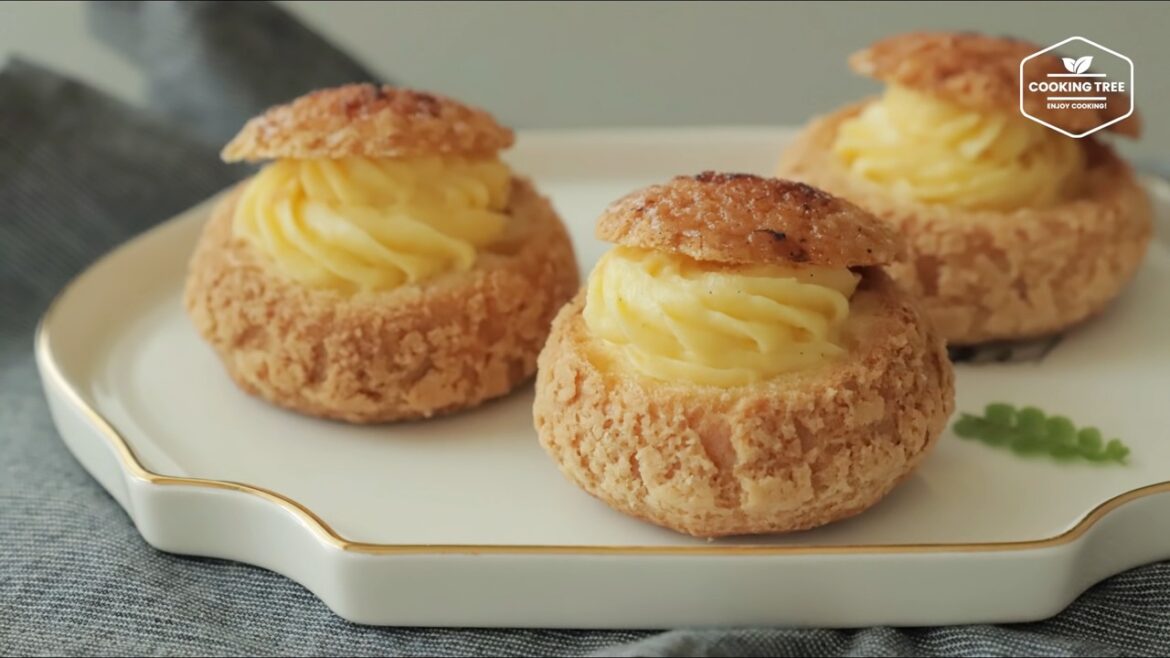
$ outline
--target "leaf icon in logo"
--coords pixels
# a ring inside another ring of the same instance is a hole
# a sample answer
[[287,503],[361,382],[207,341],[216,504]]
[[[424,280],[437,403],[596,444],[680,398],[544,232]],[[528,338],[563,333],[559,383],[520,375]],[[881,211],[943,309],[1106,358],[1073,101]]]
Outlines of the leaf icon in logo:
[[1083,73],[1088,70],[1092,62],[1093,58],[1092,56],[1085,56],[1075,60],[1075,70],[1074,72],[1078,74]]
[[1077,60],[1067,57],[1062,58],[1064,66],[1068,72],[1072,73],[1076,73]]

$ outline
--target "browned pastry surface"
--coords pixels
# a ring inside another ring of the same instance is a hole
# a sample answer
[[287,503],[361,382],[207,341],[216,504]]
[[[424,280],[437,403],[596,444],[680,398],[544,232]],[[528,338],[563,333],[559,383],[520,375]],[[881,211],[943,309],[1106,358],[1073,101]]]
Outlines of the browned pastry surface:
[[[1018,112],[1020,101],[1020,67],[1022,59],[1042,49],[1039,45],[1025,41],[970,33],[932,32],[914,32],[894,36],[881,40],[850,57],[850,66],[859,73],[882,81],[933,95],[948,101],[977,110]],[[1129,103],[1120,99],[1125,94],[1105,94],[1112,97],[1106,109],[1048,109],[1043,95],[1031,95],[1026,107],[1029,114],[1076,133],[1091,129],[1123,114]],[[1055,52],[1048,52],[1028,62],[1026,71],[1029,76],[1066,72],[1061,60]],[[1107,130],[1130,137],[1138,137],[1141,132],[1141,120],[1136,112],[1127,119],[1109,126]]]
[[829,267],[867,266],[889,262],[898,254],[900,242],[892,231],[849,202],[802,183],[743,174],[705,172],[696,176],[679,176],[666,183],[638,190],[610,205],[598,219],[596,233],[598,238],[622,245],[682,254],[700,260],[727,263],[805,264]]
[[353,84],[313,92],[282,105],[276,106],[249,121],[235,138],[223,149],[222,156],[226,161],[252,161],[283,158],[310,159],[336,159],[354,156],[389,158],[436,155],[488,157],[510,146],[514,141],[513,131],[500,125],[486,112],[440,95],[393,87],[368,84]]
[[849,353],[821,366],[745,386],[724,388],[648,379],[621,364],[620,357],[590,333],[582,318],[583,293],[560,311],[539,361],[534,418],[541,442],[566,477],[617,510],[692,535],[704,537],[807,529],[857,514],[876,503],[913,470],[941,433],[953,408],[953,374],[941,340],[919,316],[911,299],[878,269],[869,268],[853,298],[843,341]]
[[302,413],[354,422],[374,422],[431,416],[471,406],[504,394],[532,375],[553,315],[578,289],[577,267],[567,233],[547,200],[538,195],[527,181],[517,179],[513,184],[509,213],[520,228],[518,240],[482,250],[470,271],[449,273],[424,282],[383,291],[348,294],[305,286],[287,277],[248,243],[232,235],[232,219],[240,187],[220,203],[207,225],[191,262],[184,303],[198,331],[219,354],[232,378],[247,392]]
[[893,277],[920,297],[924,309],[949,343],[962,344],[1040,336],[1064,329],[1101,311],[1124,288],[1139,267],[1152,234],[1152,207],[1132,170],[1107,146],[1091,139],[1081,140],[1088,156],[1089,169],[1078,198],[1051,207],[998,211],[973,211],[893,197],[889,191],[848,171],[831,150],[839,126],[861,110],[860,103],[812,121],[782,156],[779,175],[800,179],[854,201],[885,220],[906,238],[907,256],[888,268]]

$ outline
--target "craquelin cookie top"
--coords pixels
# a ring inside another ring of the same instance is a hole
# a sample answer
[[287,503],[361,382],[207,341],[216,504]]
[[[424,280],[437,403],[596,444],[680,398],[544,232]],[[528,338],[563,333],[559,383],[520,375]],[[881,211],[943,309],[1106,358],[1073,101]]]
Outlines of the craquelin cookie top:
[[[886,38],[851,56],[848,62],[856,72],[887,83],[934,95],[944,100],[979,110],[1002,111],[1019,111],[1020,61],[1043,48],[1035,43],[1003,37],[993,37],[972,33],[916,32]],[[1033,94],[1026,107],[1029,114],[1073,132],[1088,130],[1121,115],[1120,108],[1127,106],[1129,102],[1108,102],[1108,109],[1072,109],[1050,110],[1042,97]],[[1028,74],[1066,72],[1061,59],[1052,51],[1029,61]],[[1139,137],[1142,123],[1136,112],[1127,119],[1109,126],[1107,130],[1130,137]],[[1112,94],[1123,99],[1125,94]]]
[[353,156],[388,158],[434,155],[489,156],[511,145],[514,139],[513,131],[500,125],[486,112],[443,96],[401,88],[368,84],[352,84],[313,92],[282,105],[276,106],[250,120],[221,153],[225,161],[253,161],[282,158],[313,159],[335,159]]
[[901,249],[896,234],[867,212],[848,202],[803,183],[744,174],[705,172],[695,176],[679,176],[664,184],[651,186],[632,193],[610,205],[597,220],[596,235],[601,239],[626,246],[679,253],[698,260],[743,264],[804,264],[831,267],[880,265],[892,261]]

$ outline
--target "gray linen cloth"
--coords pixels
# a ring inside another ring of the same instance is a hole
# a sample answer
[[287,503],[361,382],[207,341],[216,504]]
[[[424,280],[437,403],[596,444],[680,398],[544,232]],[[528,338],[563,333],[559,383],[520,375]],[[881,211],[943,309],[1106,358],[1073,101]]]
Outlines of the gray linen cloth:
[[[28,63],[13,60],[0,73],[0,655],[578,655],[582,654],[708,656],[755,655],[1165,655],[1170,652],[1170,564],[1135,569],[1094,587],[1059,616],[1038,624],[910,629],[877,628],[845,631],[778,629],[639,631],[503,630],[362,627],[339,619],[302,587],[276,574],[242,564],[161,554],[144,543],[123,511],[73,460],[57,436],[41,393],[31,354],[33,325],[56,291],[95,258],[127,238],[201,200],[245,173],[218,163],[216,145],[262,104],[292,96],[308,88],[366,76],[363,69],[270,5],[170,4],[116,3],[96,6],[101,32],[121,41],[124,51],[160,79],[161,100],[152,113],[120,103],[84,85]],[[264,97],[248,97],[242,80],[256,80],[244,47],[204,49],[227,38],[235,41],[256,39],[274,51],[293,43],[303,59],[261,58],[261,65],[331,61],[308,77],[280,75],[282,88],[265,87]],[[162,21],[175,36],[170,47],[135,45],[135,34],[151,33],[152,21]],[[179,96],[170,96],[167,70],[186,77]],[[213,107],[223,89],[235,89],[230,111]]]

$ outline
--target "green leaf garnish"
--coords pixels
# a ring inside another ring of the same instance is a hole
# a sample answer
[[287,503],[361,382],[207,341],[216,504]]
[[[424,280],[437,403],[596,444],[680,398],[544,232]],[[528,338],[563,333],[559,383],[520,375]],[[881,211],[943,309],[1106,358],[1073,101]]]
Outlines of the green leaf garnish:
[[1105,442],[1099,429],[1092,427],[1077,428],[1069,418],[1062,416],[1049,416],[1036,407],[1026,407],[1017,410],[1012,404],[994,403],[986,406],[983,416],[963,413],[953,426],[954,433],[963,439],[977,440],[989,445],[1009,448],[1019,455],[1034,455],[1043,454],[1061,460],[1083,459],[1094,462],[1111,462],[1124,463],[1131,451],[1117,438]]
[[964,413],[954,425],[953,428],[957,435],[964,438],[976,438],[983,433],[985,426],[985,422],[980,418]]
[[1017,417],[1017,424],[1020,430],[1031,435],[1043,435],[1045,431],[1047,417],[1042,410],[1034,407],[1026,407],[1021,409]]
[[988,405],[985,410],[985,414],[986,420],[994,425],[1004,427],[1013,426],[1016,421],[1017,413],[1014,407],[1003,403],[993,403]]

